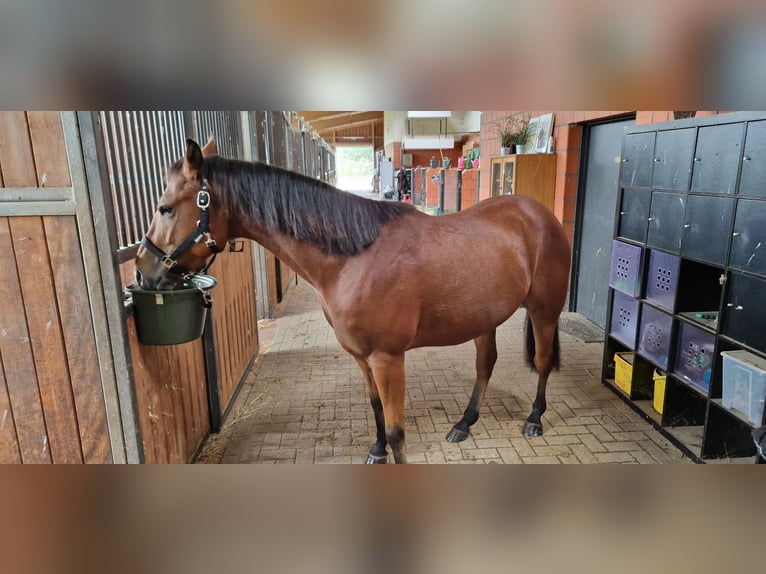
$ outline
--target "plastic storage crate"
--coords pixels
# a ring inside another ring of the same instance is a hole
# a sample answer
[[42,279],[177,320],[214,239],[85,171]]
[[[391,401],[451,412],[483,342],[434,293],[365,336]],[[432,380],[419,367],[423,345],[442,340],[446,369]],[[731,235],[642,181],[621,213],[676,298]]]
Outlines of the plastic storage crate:
[[646,282],[646,299],[671,312],[674,310],[680,267],[680,257],[659,251],[651,250],[649,257],[649,265]]
[[610,327],[610,333],[614,338],[633,349],[635,348],[638,320],[639,301],[615,290],[613,299],[611,320]]
[[614,355],[615,367],[615,385],[626,394],[630,396],[632,384],[632,375],[634,358],[634,354],[628,352],[626,353],[617,353]]
[[626,294],[632,297],[636,297],[640,295],[641,279],[641,267],[643,248],[631,245],[614,239],[612,249],[609,282],[609,286]]
[[661,415],[663,412],[665,395],[666,381],[666,375],[662,374],[656,369],[653,374],[654,389],[653,396],[653,409]]
[[740,412],[751,423],[757,426],[761,425],[766,397],[766,360],[747,351],[741,350],[737,351],[725,351],[721,353],[723,360],[723,391],[722,402],[724,407]]
[[679,332],[675,367],[673,372],[706,394],[709,388],[712,371],[714,355],[715,337],[710,333],[685,322],[681,322]]
[[667,368],[673,318],[669,315],[643,303],[642,307],[638,345],[638,351],[645,357],[664,369]]

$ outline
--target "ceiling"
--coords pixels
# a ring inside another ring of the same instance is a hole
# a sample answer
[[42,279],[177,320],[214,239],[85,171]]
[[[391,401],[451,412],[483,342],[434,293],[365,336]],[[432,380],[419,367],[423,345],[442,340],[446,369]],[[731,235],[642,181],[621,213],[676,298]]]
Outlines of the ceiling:
[[383,123],[384,111],[297,111],[298,115],[310,124],[329,145],[372,145],[375,150],[383,146],[384,123]]

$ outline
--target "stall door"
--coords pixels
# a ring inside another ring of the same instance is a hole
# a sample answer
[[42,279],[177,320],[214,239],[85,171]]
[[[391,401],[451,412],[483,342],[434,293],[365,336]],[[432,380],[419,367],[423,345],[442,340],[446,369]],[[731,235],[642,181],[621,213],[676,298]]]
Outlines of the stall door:
[[586,127],[583,187],[579,191],[580,216],[577,221],[576,237],[580,238],[576,246],[575,310],[601,328],[605,327],[608,280],[618,187],[622,139],[625,128],[635,125],[635,119],[596,125]]

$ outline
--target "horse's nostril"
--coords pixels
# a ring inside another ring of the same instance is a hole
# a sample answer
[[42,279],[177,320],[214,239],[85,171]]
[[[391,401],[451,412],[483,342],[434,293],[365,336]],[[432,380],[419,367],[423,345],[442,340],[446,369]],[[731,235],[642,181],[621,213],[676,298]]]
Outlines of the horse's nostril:
[[136,283],[139,287],[142,286],[143,282],[143,278],[142,274],[138,268],[134,269],[134,274]]

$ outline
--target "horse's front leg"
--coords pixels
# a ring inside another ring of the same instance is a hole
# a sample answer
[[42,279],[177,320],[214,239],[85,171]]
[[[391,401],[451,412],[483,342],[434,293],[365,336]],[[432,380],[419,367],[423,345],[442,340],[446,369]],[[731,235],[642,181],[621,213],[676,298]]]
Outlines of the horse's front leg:
[[497,359],[496,336],[496,330],[492,331],[474,340],[477,352],[476,361],[477,376],[471,398],[462,418],[449,432],[446,438],[448,442],[455,443],[465,440],[470,435],[470,427],[479,419],[480,406]]
[[357,361],[362,371],[366,381],[371,404],[374,413],[376,425],[376,442],[370,450],[367,460],[367,464],[385,464],[387,460],[386,440],[384,416],[382,404],[373,375],[371,368],[364,360],[356,358]]
[[[404,354],[393,355],[388,353],[374,352],[367,361],[372,372],[372,378],[377,389],[384,416],[384,428],[385,438],[392,451],[395,463],[406,463],[404,417],[405,379],[404,364]],[[378,431],[380,437],[380,426],[378,422]]]

